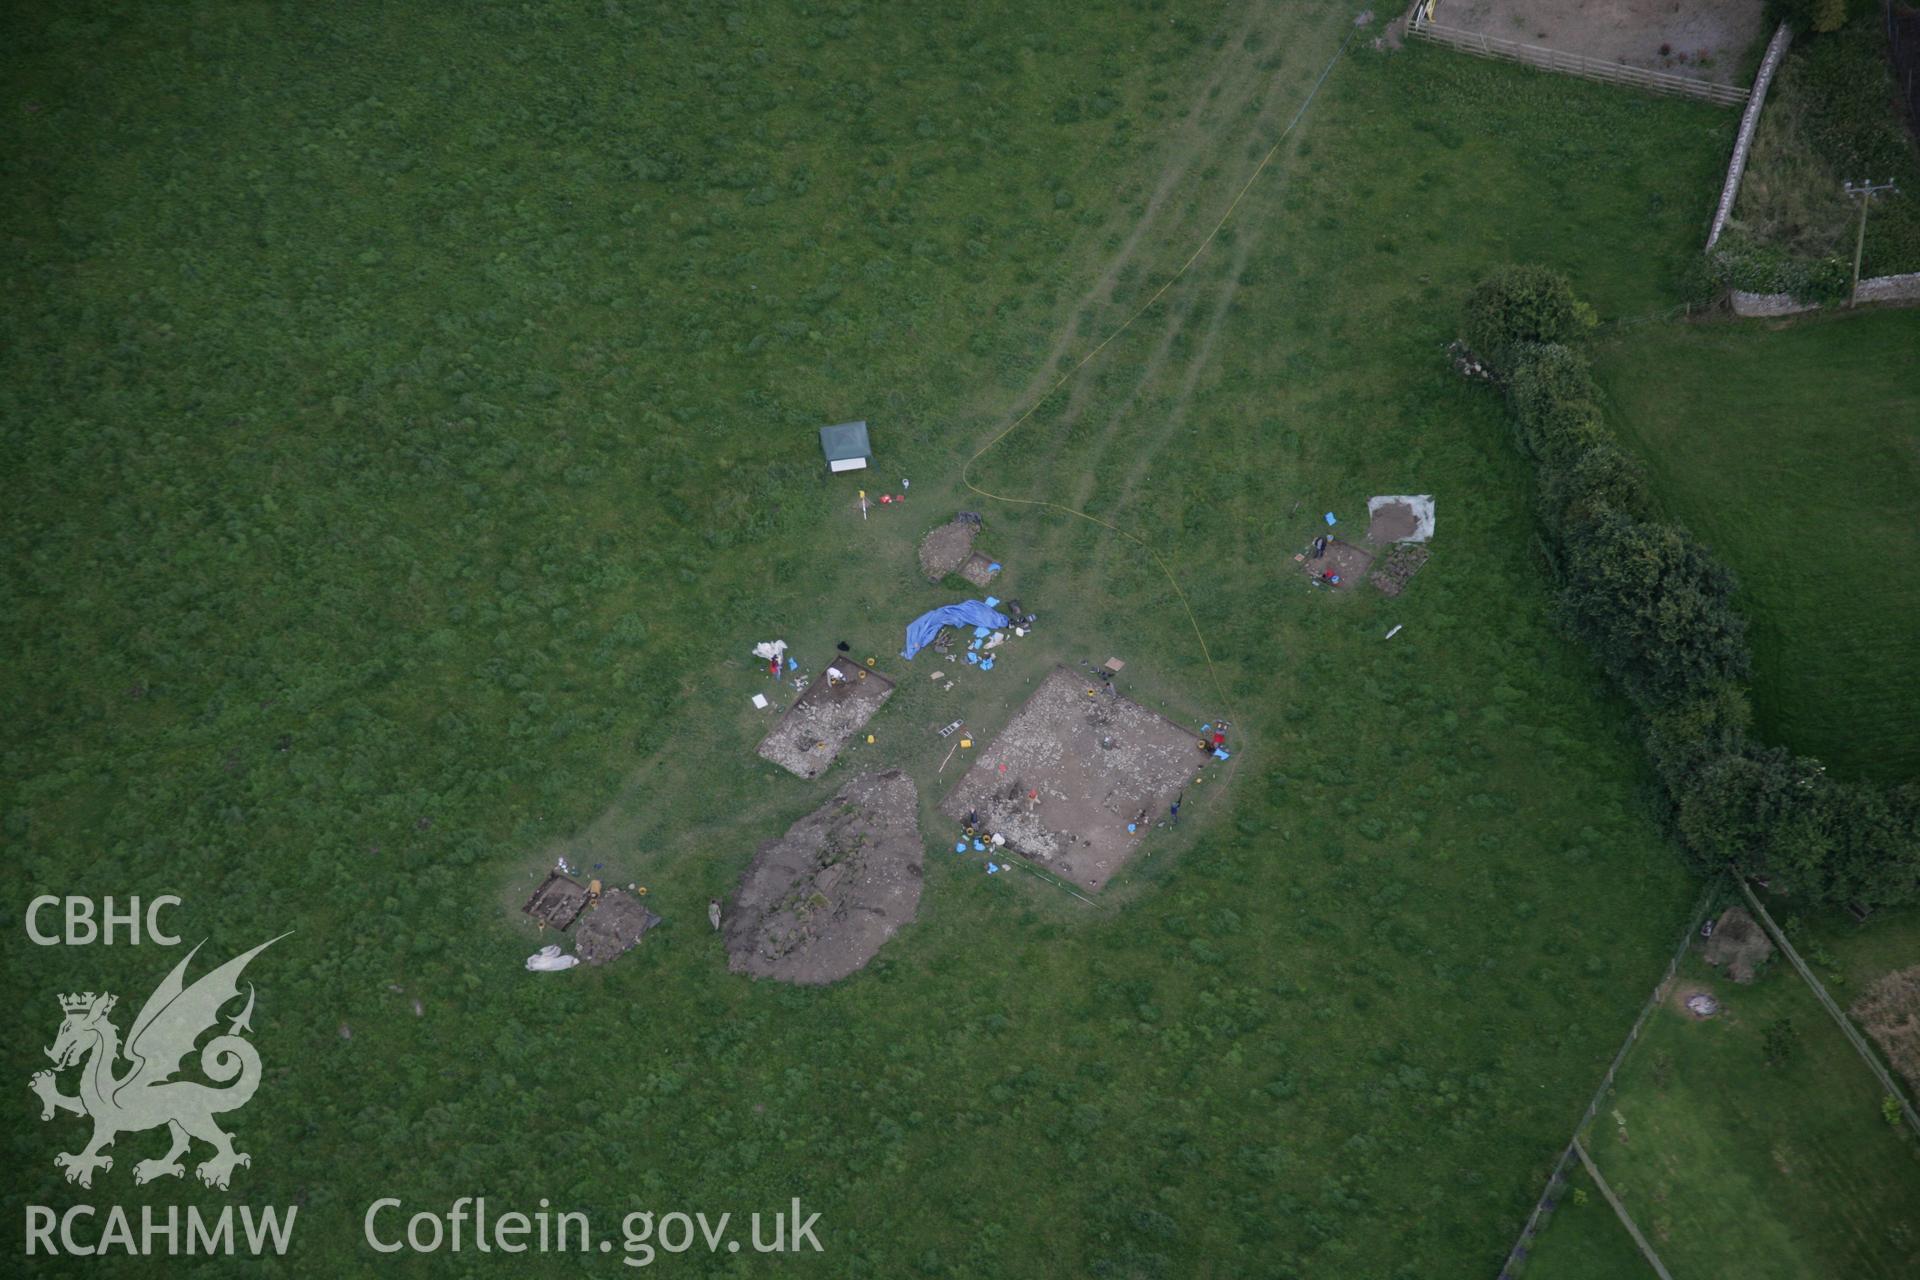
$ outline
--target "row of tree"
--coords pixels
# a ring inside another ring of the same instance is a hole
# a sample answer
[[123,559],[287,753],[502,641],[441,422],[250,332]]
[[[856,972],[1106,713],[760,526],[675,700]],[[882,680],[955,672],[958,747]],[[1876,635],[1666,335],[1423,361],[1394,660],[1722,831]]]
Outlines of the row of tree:
[[1832,779],[1817,761],[1752,739],[1746,680],[1750,667],[1745,620],[1733,609],[1734,576],[1679,526],[1660,517],[1637,460],[1621,449],[1604,422],[1598,390],[1580,345],[1595,319],[1564,277],[1541,267],[1515,266],[1499,270],[1470,293],[1463,321],[1465,340],[1505,392],[1517,446],[1535,462],[1537,514],[1556,574],[1559,614],[1638,710],[1650,757],[1667,792],[1672,824],[1689,857],[1701,868],[1730,864],[1814,901],[1884,905],[1920,900],[1920,784],[1885,789]]

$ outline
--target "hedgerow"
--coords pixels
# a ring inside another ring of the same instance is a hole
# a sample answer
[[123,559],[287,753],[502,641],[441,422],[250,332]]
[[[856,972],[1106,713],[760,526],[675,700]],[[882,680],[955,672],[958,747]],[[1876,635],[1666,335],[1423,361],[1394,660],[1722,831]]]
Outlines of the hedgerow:
[[1555,564],[1558,614],[1639,711],[1645,747],[1666,792],[1673,829],[1690,860],[1702,869],[1730,864],[1745,874],[1762,874],[1813,901],[1886,905],[1920,900],[1920,789],[1911,786],[1888,791],[1832,779],[1818,761],[1752,739],[1745,621],[1733,607],[1736,578],[1678,524],[1655,517],[1638,464],[1608,432],[1586,358],[1571,342],[1586,330],[1585,311],[1565,279],[1541,268],[1508,267],[1474,289],[1462,320],[1465,337],[1506,394],[1517,445],[1535,461],[1536,509]]
[[1464,339],[1483,359],[1496,368],[1512,364],[1520,348],[1529,344],[1562,343],[1575,339],[1594,327],[1593,309],[1578,301],[1565,278],[1545,268],[1510,264],[1495,271],[1469,294],[1463,323]]
[[1839,256],[1800,257],[1779,246],[1757,243],[1736,232],[1724,236],[1707,256],[1706,268],[1716,286],[1761,294],[1786,293],[1799,302],[1819,304],[1834,303],[1847,297],[1851,284],[1851,265]]

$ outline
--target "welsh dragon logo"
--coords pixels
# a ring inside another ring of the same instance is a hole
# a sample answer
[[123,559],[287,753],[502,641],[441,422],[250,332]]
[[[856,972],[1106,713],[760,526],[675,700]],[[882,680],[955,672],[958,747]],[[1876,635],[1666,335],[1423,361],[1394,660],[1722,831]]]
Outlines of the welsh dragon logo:
[[[262,1075],[259,1055],[243,1035],[249,1032],[255,996],[249,982],[246,1007],[200,1049],[199,1070],[221,1088],[174,1078],[204,1032],[217,1026],[222,1008],[239,995],[238,978],[248,963],[279,938],[274,938],[233,959],[187,986],[183,975],[200,946],[195,946],[149,997],[131,1026],[124,1047],[110,1016],[119,998],[106,992],[63,995],[60,1000],[65,1016],[54,1043],[46,1052],[55,1067],[33,1074],[29,1085],[42,1101],[42,1121],[61,1111],[89,1117],[95,1125],[91,1139],[81,1151],[54,1156],[68,1181],[90,1188],[95,1170],[112,1170],[113,1158],[103,1153],[120,1134],[166,1126],[172,1145],[163,1157],[138,1161],[133,1170],[136,1184],[185,1174],[181,1159],[197,1138],[215,1150],[194,1172],[209,1187],[227,1189],[235,1166],[250,1165],[250,1156],[237,1150],[213,1117],[242,1108],[254,1095]],[[60,1094],[55,1074],[77,1065],[80,1069],[78,1095]],[[121,1056],[130,1064],[123,1074],[115,1071]]]

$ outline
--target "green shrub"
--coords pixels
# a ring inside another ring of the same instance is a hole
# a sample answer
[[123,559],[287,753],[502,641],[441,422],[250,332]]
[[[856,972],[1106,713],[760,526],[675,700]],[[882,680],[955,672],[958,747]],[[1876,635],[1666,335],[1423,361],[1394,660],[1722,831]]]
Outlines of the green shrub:
[[1540,266],[1512,265],[1498,269],[1468,295],[1462,335],[1475,354],[1503,377],[1508,373],[1522,347],[1530,344],[1565,343],[1585,335],[1596,323],[1592,308],[1577,299],[1566,277]]
[[1768,1066],[1782,1065],[1793,1057],[1799,1046],[1800,1035],[1788,1017],[1780,1017],[1769,1022],[1763,1029],[1762,1037],[1763,1057]]
[[1778,855],[1784,865],[1796,868],[1801,881],[1825,902],[1860,902],[1872,907],[1901,905],[1920,899],[1920,835],[1902,816],[1889,793],[1879,788],[1840,782],[1821,792],[1829,841],[1824,860],[1814,865],[1808,851],[1793,845],[1794,824],[1788,824]]
[[1894,106],[1895,93],[1885,36],[1878,21],[1870,19],[1805,43],[1795,52],[1795,85],[1804,92],[1806,109],[1805,126],[1814,146],[1842,176],[1884,179],[1912,166],[1912,144]]
[[1602,439],[1566,457],[1542,464],[1538,470],[1537,512],[1556,540],[1565,543],[1569,530],[1595,521],[1610,511],[1640,517],[1648,509],[1649,499],[1639,461],[1608,440]]
[[[1654,520],[1639,465],[1607,432],[1585,356],[1564,340],[1584,327],[1586,313],[1562,278],[1536,268],[1508,267],[1473,291],[1462,326],[1477,354],[1503,374],[1517,444],[1536,459],[1537,515],[1558,548],[1559,604],[1564,620],[1644,715],[1644,745],[1671,801],[1675,830],[1690,861],[1703,871],[1728,866],[1771,873],[1809,901],[1889,905],[1920,900],[1920,782],[1886,792],[1832,782],[1817,762],[1748,741],[1751,708],[1743,685],[1749,666],[1744,620],[1731,607],[1735,579],[1677,526]],[[1749,250],[1735,237],[1726,258],[1737,262]],[[1742,285],[1779,292],[1779,279]]]
[[1648,522],[1608,510],[1590,522],[1567,532],[1560,599],[1564,616],[1622,688],[1643,708],[1664,707],[1748,674],[1749,659],[1744,643],[1745,623],[1730,607],[1735,578],[1676,526]]
[[1851,282],[1851,263],[1839,257],[1798,257],[1777,246],[1758,244],[1735,232],[1721,238],[1710,256],[1710,269],[1723,287],[1761,294],[1787,293],[1800,302],[1820,304],[1843,300],[1848,294]]
[[1721,758],[1744,751],[1753,713],[1750,702],[1741,684],[1730,680],[1714,684],[1666,707],[1649,712],[1645,719],[1644,741],[1652,764],[1671,793],[1681,796],[1705,767]]
[[1530,436],[1542,467],[1566,466],[1583,454],[1596,448],[1615,445],[1615,440],[1605,423],[1604,415],[1596,401],[1576,401],[1560,404],[1537,421]]
[[[1733,227],[1751,238],[1787,251],[1800,265],[1765,259],[1729,264],[1746,278],[1812,273],[1810,278],[1764,288],[1759,284],[1735,284],[1763,291],[1788,291],[1814,302],[1838,295],[1818,278],[1834,275],[1833,259],[1851,263],[1859,208],[1841,189],[1846,180],[1893,180],[1904,194],[1876,197],[1868,221],[1862,275],[1870,276],[1920,270],[1920,153],[1901,115],[1880,6],[1855,0],[1851,21],[1827,34],[1803,34],[1785,60],[1767,104],[1742,185]],[[1807,5],[1794,24],[1808,32],[1820,28]]]
[[1845,24],[1851,8],[1862,8],[1860,0],[1769,0],[1764,10],[1769,25],[1787,21],[1797,33],[1820,33],[1833,32]]
[[1685,845],[1703,867],[1732,865],[1749,874],[1771,869],[1766,853],[1769,837],[1796,797],[1797,784],[1804,779],[1796,776],[1790,752],[1778,750],[1734,753],[1711,758],[1692,774],[1685,789],[1676,797],[1676,825]]
[[[1585,357],[1563,343],[1539,343],[1517,348],[1508,374],[1507,389],[1523,450],[1540,459],[1566,445],[1556,438],[1569,433],[1586,438],[1582,428],[1591,422],[1604,434],[1597,405],[1599,394]],[[1597,442],[1590,437],[1575,441],[1576,448]]]
[[1688,849],[1703,868],[1730,863],[1750,873],[1766,872],[1777,886],[1817,903],[1861,902],[1871,906],[1911,903],[1920,892],[1920,843],[1887,794],[1874,787],[1834,782],[1816,761],[1779,749],[1752,748],[1712,758],[1691,773],[1678,791],[1676,824]]

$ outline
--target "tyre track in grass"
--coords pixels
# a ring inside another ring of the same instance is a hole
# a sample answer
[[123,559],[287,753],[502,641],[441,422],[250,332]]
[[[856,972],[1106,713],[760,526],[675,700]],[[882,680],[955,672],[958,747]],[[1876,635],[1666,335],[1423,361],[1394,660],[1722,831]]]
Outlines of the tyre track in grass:
[[[1072,348],[1082,312],[1111,300],[1113,289],[1169,209],[1168,202],[1195,168],[1216,156],[1204,144],[1211,136],[1244,137],[1224,123],[1217,134],[1207,104],[1231,90],[1239,112],[1267,78],[1250,54],[1243,63],[1228,57],[1196,95],[1172,142],[1173,153],[1159,174],[1147,204],[1114,255],[1067,316],[1046,358],[1015,402],[1028,406],[967,459],[960,472],[963,489],[988,500],[1056,509],[1108,529],[1146,552],[1165,576],[1187,614],[1225,708],[1224,693],[1186,599],[1166,562],[1146,542],[1100,518],[1044,501],[997,495],[971,483],[970,472],[982,455],[1028,420],[1039,406],[1069,384],[1095,356],[1187,278],[1190,269],[1226,223],[1299,120],[1351,40],[1351,32],[1326,65],[1282,134],[1196,249],[1168,279],[1063,374],[1054,373]],[[631,845],[648,827],[643,799],[676,750],[663,745],[646,753],[611,806],[590,822],[583,836],[590,848],[608,849]],[[693,853],[683,841],[667,842],[679,847],[662,859],[657,852],[649,858],[653,876],[673,875]],[[777,812],[781,802],[769,797],[729,816],[728,827]],[[1259,29],[1263,11],[1250,5],[1234,41],[1243,51],[1248,37]],[[550,861],[561,842],[557,837],[533,863],[512,863],[526,870]],[[1169,242],[1191,208],[1169,219],[1160,235]],[[1169,325],[1164,342],[1167,354],[1153,372],[1163,371],[1179,326]],[[1135,392],[1143,395],[1153,380],[1142,378]],[[695,700],[691,690],[683,690],[683,706]],[[1238,752],[1228,771],[1236,770],[1242,758]],[[572,837],[576,852],[582,835]]]
[[[1212,363],[1213,349],[1228,317],[1239,288],[1239,281],[1260,236],[1244,235],[1237,238],[1235,252],[1224,279],[1217,288],[1207,326],[1184,371],[1177,394],[1166,411],[1164,424],[1159,430],[1147,429],[1131,433],[1120,430],[1121,414],[1109,422],[1105,434],[1111,447],[1123,441],[1132,445],[1133,462],[1106,507],[1116,518],[1128,512],[1135,498],[1168,449],[1177,442],[1186,423],[1202,378]],[[1102,577],[1109,572],[1115,545],[1110,541],[1102,544],[1088,572]],[[1165,343],[1170,346],[1176,328],[1170,325]]]
[[[1106,521],[1123,518],[1184,428],[1203,383],[1212,366],[1215,347],[1232,311],[1245,270],[1264,238],[1264,222],[1238,222],[1228,267],[1218,278],[1167,291],[1169,312],[1162,322],[1162,333],[1123,402],[1108,415],[1095,442],[1095,461],[1086,470],[1070,502],[1056,506],[1120,532]],[[1152,406],[1151,393],[1171,361],[1174,343],[1190,324],[1209,290],[1213,298],[1199,342],[1188,357],[1177,389],[1164,411]],[[1104,463],[1120,448],[1130,449],[1131,462],[1109,501],[1101,503],[1107,520],[1086,514],[1086,507],[1097,498],[1100,477],[1110,473]],[[1116,548],[1110,539],[1072,564],[1074,577],[1106,580]],[[1068,522],[1057,525],[1044,541],[1044,557],[1051,562],[1069,554],[1065,545],[1077,524]],[[1289,140],[1300,115],[1298,110],[1256,166],[1253,177],[1270,167]],[[1128,421],[1144,400],[1155,417],[1165,416],[1161,426],[1129,429]],[[1253,183],[1248,179],[1206,240],[1215,238]],[[1252,131],[1261,132],[1274,121],[1274,104],[1261,103]],[[1238,145],[1246,134],[1237,131],[1222,137],[1215,151]],[[1077,400],[1095,378],[1077,379],[1069,393]],[[1107,338],[1110,342],[1149,310],[1152,302]],[[1194,258],[1167,284],[1182,285]],[[1254,101],[1251,95],[1240,103],[1235,115],[1244,114]],[[1169,572],[1169,580],[1184,605],[1186,600]],[[1124,538],[1150,551],[1139,539],[1123,533]],[[1071,428],[1071,418],[1065,415],[1058,429]],[[1216,696],[1226,697],[1215,674]]]
[[[1245,199],[1280,154],[1366,19],[1355,19],[1287,123],[1227,205],[1223,213],[1169,279],[1060,376],[1037,399],[971,455],[961,469],[960,480],[965,489],[985,500],[1055,513],[1105,529],[1145,553],[1161,573],[1179,603],[1207,669],[1216,699],[1212,716],[1238,719],[1191,603],[1166,557],[1143,537],[1077,506],[993,491],[973,482],[972,471],[982,457],[1028,422],[1042,404],[1069,384],[1110,345],[1123,335],[1183,281],[1231,221]],[[1241,269],[1238,265],[1227,275],[1209,332],[1217,332],[1229,310]],[[1234,754],[1221,785],[1229,784],[1247,758],[1245,746]],[[1189,373],[1189,396],[1206,361],[1196,359]],[[1114,423],[1110,421],[1102,436],[1111,436]]]
[[[1168,206],[1169,199],[1210,155],[1207,143],[1216,133],[1218,111],[1213,109],[1221,98],[1237,114],[1261,87],[1262,76],[1252,61],[1222,58],[1192,99],[1166,145],[1168,156],[1155,180],[1143,210],[1132,222],[1120,244],[1076,302],[1063,313],[1058,334],[1044,358],[1013,402],[1026,405],[1028,414],[1064,383],[1057,372],[1076,340],[1084,316],[1098,320],[1097,310],[1113,304],[1113,295],[1128,267],[1133,265],[1150,233],[1157,230],[1169,238],[1186,212]],[[1249,4],[1227,43],[1237,50],[1259,31],[1262,6]],[[1072,425],[1092,388],[1082,385],[1071,389],[1068,408],[1061,420],[1062,430]]]
[[1302,120],[1321,88],[1352,42],[1359,28],[1357,19],[1313,82],[1313,86],[1275,141],[1229,203],[1225,211],[1175,273],[1118,326],[1055,380],[1047,391],[972,454],[960,470],[960,484],[978,497],[1016,507],[1037,507],[1089,522],[1132,543],[1154,560],[1187,616],[1187,620],[1213,681],[1213,689],[1224,709],[1227,704],[1227,692],[1219,680],[1219,672],[1213,668],[1213,655],[1185,593],[1164,556],[1136,533],[1132,533],[1099,516],[1040,497],[1021,497],[1012,493],[1001,493],[973,484],[973,466],[999,443],[1025,426],[1048,397],[1068,384],[1103,351],[1150,311],[1188,274],[1229,223],[1242,203],[1271,164]]

